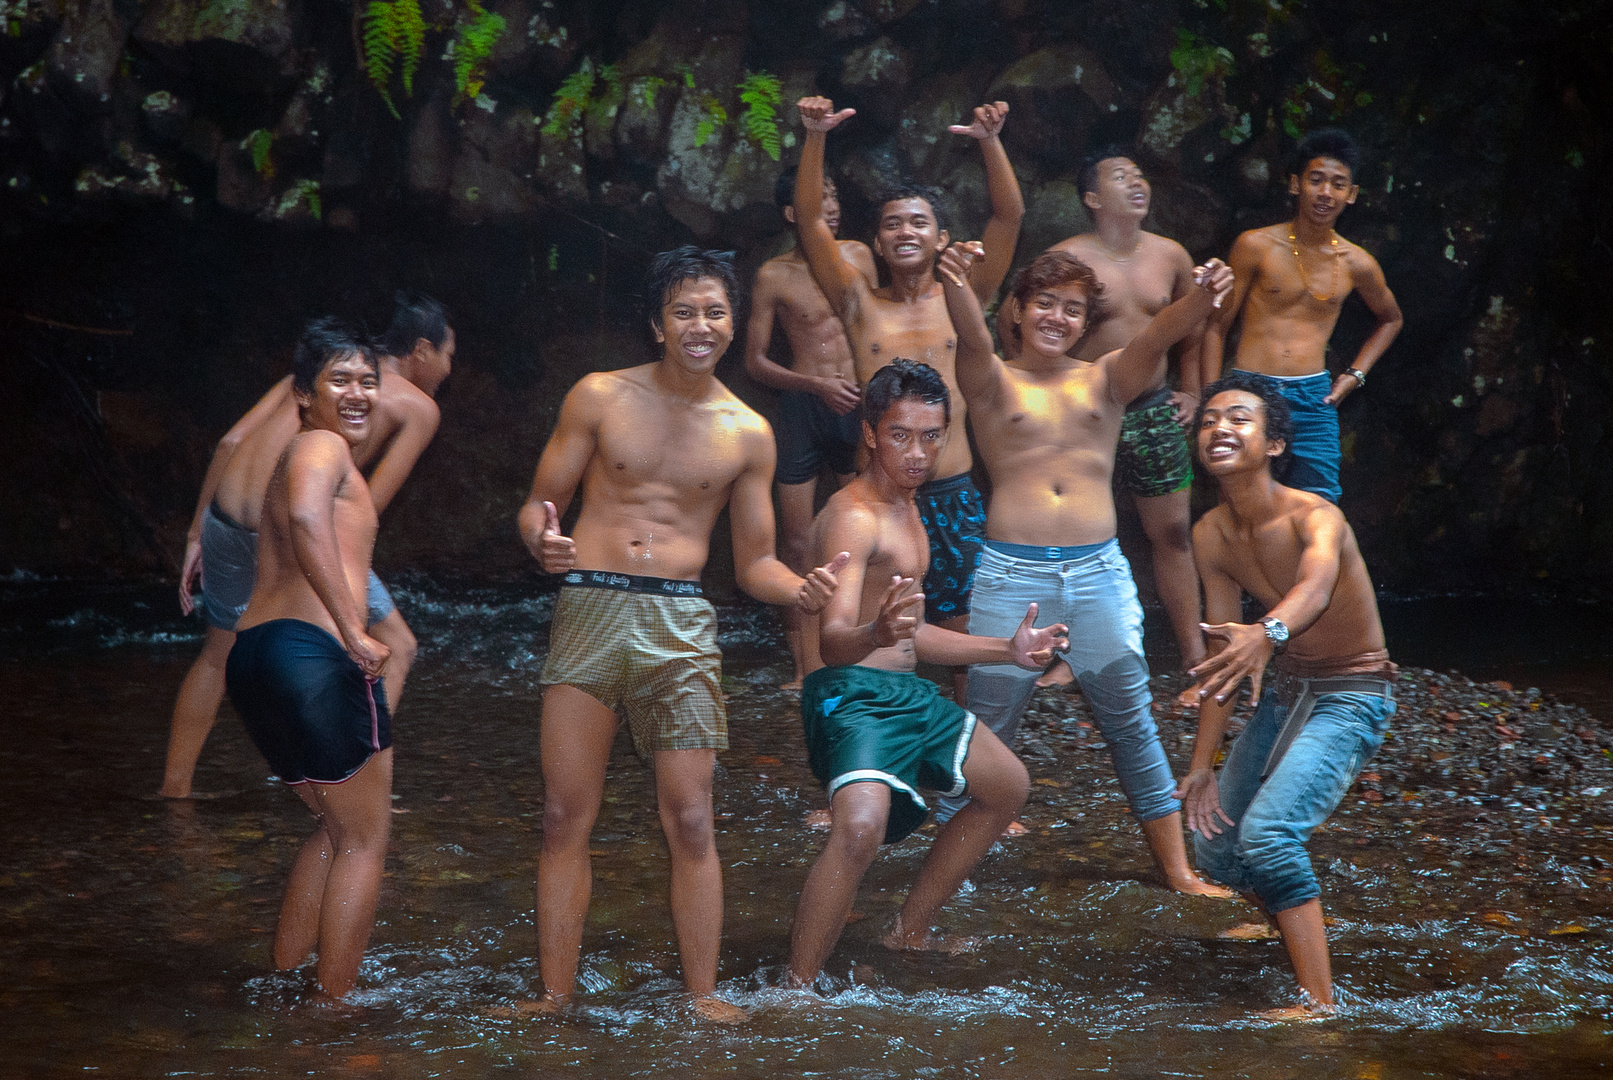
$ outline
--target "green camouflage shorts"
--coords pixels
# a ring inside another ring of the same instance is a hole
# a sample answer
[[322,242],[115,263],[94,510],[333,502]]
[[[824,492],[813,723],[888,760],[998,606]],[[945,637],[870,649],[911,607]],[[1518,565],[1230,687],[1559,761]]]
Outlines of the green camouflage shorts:
[[1162,387],[1138,401],[1123,417],[1115,464],[1115,474],[1122,488],[1138,497],[1157,497],[1190,489],[1193,479],[1192,458],[1187,435],[1175,421],[1170,388]]

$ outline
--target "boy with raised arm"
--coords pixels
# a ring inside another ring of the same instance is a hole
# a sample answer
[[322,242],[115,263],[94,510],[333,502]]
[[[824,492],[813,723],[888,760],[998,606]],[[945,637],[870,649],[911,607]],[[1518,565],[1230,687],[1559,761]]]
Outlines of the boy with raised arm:
[[274,943],[274,964],[281,970],[297,968],[316,950],[318,986],[333,998],[352,990],[373,924],[390,828],[392,759],[389,713],[379,680],[390,656],[387,645],[366,633],[366,590],[379,515],[351,451],[372,434],[382,378],[374,356],[341,323],[322,318],[307,327],[293,357],[292,391],[301,429],[286,444],[265,483],[254,590],[238,625],[226,664],[227,690],[249,736],[282,781],[292,786],[314,815],[315,828],[292,865]]
[[[1316,493],[1336,505],[1341,495],[1338,406],[1348,394],[1365,385],[1369,371],[1400,332],[1403,316],[1376,260],[1365,250],[1339,236],[1334,227],[1345,207],[1356,202],[1359,150],[1348,133],[1328,128],[1307,136],[1296,152],[1288,190],[1296,199],[1295,217],[1288,222],[1242,233],[1228,257],[1237,279],[1233,300],[1208,327],[1204,341],[1206,371],[1221,372],[1226,336],[1239,313],[1243,316],[1234,367],[1266,376],[1288,401],[1293,418],[1292,465],[1286,478],[1290,486]],[[1330,381],[1326,365],[1327,345],[1347,295],[1357,290],[1379,324],[1360,347],[1352,365]]]
[[[1174,630],[1184,671],[1204,657],[1199,587],[1190,543],[1192,456],[1187,433],[1202,385],[1219,373],[1202,371],[1202,328],[1191,333],[1162,356],[1152,378],[1138,398],[1127,404],[1121,424],[1114,471],[1121,487],[1131,494],[1151,549],[1156,588]],[[1074,354],[1084,360],[1096,360],[1130,343],[1171,301],[1182,298],[1193,286],[1193,260],[1179,243],[1141,229],[1151,203],[1151,188],[1132,158],[1112,148],[1089,156],[1077,176],[1081,197],[1094,222],[1094,230],[1064,240],[1049,249],[1072,254],[1090,268],[1102,288],[1104,316],[1077,344]],[[1004,358],[1018,357],[1018,342],[1011,331],[1001,332],[1013,322],[1012,302],[1005,299],[999,321]],[[1168,383],[1168,360],[1177,360],[1179,389],[1173,392]]]
[[[733,301],[738,289],[729,256],[687,246],[655,256],[645,294],[661,359],[642,366],[587,375],[568,393],[519,518],[521,536],[545,572],[563,575],[543,675],[541,754],[544,785],[543,845],[537,873],[537,916],[543,997],[527,1009],[556,1012],[571,1005],[591,886],[588,840],[600,806],[618,710],[625,714],[639,755],[653,763],[659,811],[671,859],[670,898],[685,983],[700,1014],[726,1023],[744,1019],[742,1010],[715,997],[723,895],[714,834],[712,787],[716,751],[728,747],[714,609],[703,597],[700,580],[716,518],[725,505],[730,513],[736,583],[763,602],[817,611],[834,587],[835,561],[802,579],[775,557],[771,491],[775,446],[768,424],[717,380],[713,371],[733,337]],[[582,506],[571,537],[560,533],[560,517],[582,485]]]
[[[199,604],[208,625],[203,650],[183,680],[173,711],[161,795],[170,798],[190,798],[195,768],[224,694],[224,662],[234,641],[234,628],[251,595],[255,578],[259,522],[267,483],[282,451],[301,425],[290,375],[274,386],[221,440],[203,482],[186,548],[179,591],[182,610],[188,615],[199,602],[192,592],[200,584]],[[370,468],[369,490],[378,514],[384,512],[435,433],[441,416],[433,396],[450,371],[456,340],[441,303],[421,295],[398,292],[392,321],[380,342],[380,370],[386,375],[366,437],[352,452],[360,468]],[[370,628],[391,649],[386,681],[392,709],[395,713],[416,651],[416,640],[380,579],[371,571],[367,593]]]
[[[966,406],[959,396],[954,371],[956,337],[934,272],[937,254],[950,242],[933,197],[925,189],[911,187],[889,192],[881,207],[874,248],[890,270],[891,284],[877,288],[840,255],[832,232],[819,212],[808,219],[805,209],[821,207],[826,134],[855,113],[852,109],[835,112],[828,98],[808,96],[797,103],[806,133],[795,194],[801,250],[831,307],[844,323],[855,360],[858,381],[865,385],[875,372],[898,356],[929,364],[940,373],[954,396],[956,435],[941,450],[935,473],[915,496],[932,548],[924,589],[928,622],[960,631],[967,630],[973,574],[979,563],[985,515],[981,496],[969,476],[972,460],[964,428]],[[993,298],[1009,269],[1024,210],[1023,198],[999,136],[1009,108],[1004,102],[976,107],[971,125],[954,125],[949,130],[978,140],[984,161],[993,214],[983,233],[988,257],[973,283],[982,304]],[[957,692],[963,696],[963,676],[957,673]]]
[[818,522],[822,550],[850,553],[820,622],[821,647],[827,666],[808,675],[800,702],[811,767],[831,797],[831,834],[803,887],[792,934],[790,980],[797,986],[811,986],[844,927],[860,881],[883,843],[896,843],[921,825],[928,811],[918,786],[972,796],[969,805],[941,828],[884,943],[890,948],[958,952],[974,944],[933,934],[931,921],[1023,805],[1030,784],[1024,766],[990,731],[914,672],[916,661],[953,665],[996,663],[1023,665],[1033,675],[1066,643],[1062,624],[1033,630],[1037,605],[1030,603],[1007,638],[957,634],[923,620],[923,595],[909,590],[925,573],[929,547],[914,499],[946,443],[950,395],[938,371],[926,365],[898,358],[874,374],[864,390],[863,437],[870,456],[864,472],[830,499]]
[[[1216,259],[1192,271],[1193,285],[1118,349],[1091,361],[1067,355],[1091,324],[1101,319],[1102,288],[1087,265],[1063,251],[1047,251],[1021,271],[1014,284],[1017,318],[1010,330],[1020,345],[1019,359],[1006,364],[995,356],[978,299],[967,283],[971,266],[982,256],[977,244],[954,245],[941,256],[945,298],[958,333],[957,377],[973,413],[975,437],[993,485],[985,551],[976,580],[971,628],[985,634],[1010,633],[1028,601],[1074,628],[1070,652],[1062,657],[1090,702],[1123,789],[1168,886],[1185,893],[1223,893],[1197,878],[1188,865],[1174,780],[1151,714],[1148,666],[1142,649],[1142,613],[1128,563],[1118,547],[1111,479],[1124,407],[1154,380],[1166,350],[1198,328],[1232,286],[1230,271]],[[1013,665],[999,663],[971,670],[967,694],[971,710],[1010,746],[1037,679]],[[959,811],[962,800],[944,800],[939,817]]]
[[[842,323],[819,289],[798,246],[766,262],[756,274],[746,335],[745,366],[752,379],[779,391],[775,431],[779,461],[775,479],[780,526],[780,558],[797,573],[805,572],[818,476],[827,465],[844,485],[855,472],[860,430],[857,408],[860,396],[851,350]],[[794,674],[784,689],[798,689],[805,672],[820,665],[813,642],[802,638],[802,621],[794,607],[786,611],[786,637],[794,662]],[[871,281],[878,281],[870,249],[857,241],[839,240],[840,257]],[[797,170],[786,169],[775,184],[775,201],[786,221],[795,226],[794,195]],[[839,233],[840,209],[834,183],[824,180],[821,217],[833,234]],[[768,357],[776,321],[784,329],[792,361],[787,369]]]
[[[1338,509],[1320,496],[1285,486],[1276,479],[1287,459],[1292,428],[1285,397],[1256,375],[1236,372],[1206,388],[1196,427],[1199,459],[1219,484],[1221,503],[1196,523],[1193,544],[1205,590],[1210,657],[1194,670],[1201,706],[1192,766],[1177,792],[1194,832],[1200,867],[1248,896],[1274,920],[1293,964],[1301,992],[1301,1006],[1269,1014],[1277,1018],[1300,1018],[1334,1011],[1330,964],[1317,882],[1305,845],[1383,742],[1394,708],[1395,665],[1388,658],[1373,587],[1351,529]],[[1259,709],[1232,746],[1218,776],[1213,768],[1240,685],[1247,678]],[[1241,624],[1241,594],[1248,593],[1268,611],[1255,624]],[[1275,658],[1276,680],[1263,680],[1264,669]]]

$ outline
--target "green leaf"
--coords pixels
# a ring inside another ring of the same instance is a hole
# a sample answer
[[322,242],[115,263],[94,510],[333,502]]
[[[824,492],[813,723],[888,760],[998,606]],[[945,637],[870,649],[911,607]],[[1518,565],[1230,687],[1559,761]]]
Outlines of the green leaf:
[[392,4],[393,15],[397,30],[396,43],[402,55],[402,83],[406,94],[412,96],[413,80],[423,57],[426,27],[419,5],[419,0],[395,0]]
[[777,117],[782,101],[782,84],[778,77],[764,71],[759,73],[747,72],[738,87],[741,101],[747,107],[740,123],[747,139],[768,154],[775,162],[781,158],[781,138]]
[[596,82],[596,73],[591,58],[585,57],[578,70],[568,75],[557,90],[541,131],[545,134],[563,138],[575,133],[582,119],[583,110],[587,107]]
[[250,133],[242,143],[250,151],[255,171],[262,177],[266,179],[273,176],[274,170],[271,154],[273,135],[268,129],[256,129]]
[[482,10],[479,5],[472,3],[470,18],[458,22],[453,54],[455,80],[459,99],[474,98],[480,93],[485,80],[483,66],[507,28],[506,21],[502,15]]
[[395,118],[402,119],[390,96],[389,85],[396,57],[402,43],[402,32],[394,4],[385,0],[371,0],[366,11],[362,44],[366,74]]

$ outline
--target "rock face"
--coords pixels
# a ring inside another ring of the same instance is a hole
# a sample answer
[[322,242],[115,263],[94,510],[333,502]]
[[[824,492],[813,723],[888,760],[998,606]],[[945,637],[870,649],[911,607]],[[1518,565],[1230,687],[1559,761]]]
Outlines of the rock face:
[[[1331,123],[1353,130],[1365,145],[1360,196],[1340,229],[1377,256],[1408,317],[1405,331],[1362,392],[1343,405],[1345,507],[1381,583],[1404,589],[1518,586],[1613,587],[1612,309],[1605,301],[1613,206],[1591,192],[1610,159],[1613,106],[1603,71],[1613,29],[1578,0],[1472,5],[1222,5],[1176,0],[1040,5],[1018,0],[825,0],[789,5],[706,0],[671,5],[634,0],[396,0],[397,26],[377,37],[372,5],[360,0],[14,0],[0,4],[0,189],[5,389],[25,407],[4,438],[17,466],[0,481],[9,507],[28,507],[0,528],[0,572],[167,569],[185,529],[189,501],[215,439],[281,369],[298,319],[332,307],[382,321],[390,291],[405,284],[442,294],[461,325],[458,388],[445,402],[445,432],[383,533],[382,558],[467,572],[515,571],[526,565],[508,522],[562,393],[584,371],[646,358],[637,286],[649,252],[684,241],[737,249],[746,274],[788,240],[772,196],[775,177],[799,155],[794,99],[818,91],[859,111],[830,141],[847,236],[866,236],[882,190],[906,178],[940,187],[954,237],[976,238],[990,211],[977,149],[946,129],[985,99],[1010,103],[1005,140],[1028,206],[1016,262],[1090,225],[1074,184],[1084,154],[1113,143],[1129,149],[1155,183],[1151,226],[1203,257],[1225,253],[1239,231],[1284,219],[1289,155],[1301,130]],[[1372,324],[1352,300],[1334,337],[1330,364],[1345,367]],[[737,346],[723,374],[761,406],[772,402],[739,373]],[[477,449],[501,427],[517,433],[511,452]],[[432,514],[446,506],[464,519],[449,531]]]

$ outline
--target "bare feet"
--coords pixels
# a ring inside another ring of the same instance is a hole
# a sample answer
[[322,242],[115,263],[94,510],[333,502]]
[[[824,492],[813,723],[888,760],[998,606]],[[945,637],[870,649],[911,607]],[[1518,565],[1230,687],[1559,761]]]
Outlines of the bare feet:
[[1069,665],[1062,660],[1057,660],[1034,681],[1037,689],[1068,686],[1075,681]]
[[803,681],[801,677],[797,676],[791,680],[780,685],[779,688],[782,691],[799,694],[803,686]]
[[546,993],[537,999],[516,1002],[513,1007],[513,1012],[517,1014],[552,1016],[561,1015],[566,1012],[569,1003]]
[[1275,1023],[1293,1023],[1318,1022],[1333,1019],[1336,1015],[1336,1007],[1332,1005],[1312,1004],[1298,1004],[1288,1007],[1263,1011],[1257,1015],[1264,1021]]
[[714,1023],[734,1025],[741,1024],[749,1020],[750,1016],[745,1010],[731,1003],[711,995],[703,995],[691,998],[691,1008],[702,1018]]
[[1028,834],[1030,830],[1022,822],[1015,820],[1010,823],[1003,831],[1002,838],[1006,839],[1017,838]]
[[1222,899],[1235,899],[1236,895],[1233,890],[1204,881],[1196,876],[1190,875],[1184,878],[1173,878],[1168,881],[1168,886],[1179,894],[1205,896]]
[[899,915],[881,943],[889,949],[900,951],[934,952],[951,956],[978,951],[982,944],[978,937],[962,937],[938,934],[926,928],[918,931],[908,931],[903,928]]
[[1280,939],[1280,934],[1276,928],[1266,923],[1245,923],[1218,933],[1217,937],[1224,940],[1247,941],[1263,941]]
[[832,826],[832,813],[830,809],[817,809],[808,812],[804,817],[803,824],[809,829],[817,831],[829,831]]

